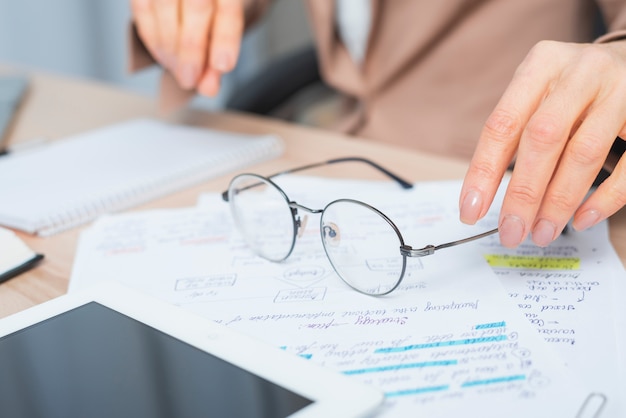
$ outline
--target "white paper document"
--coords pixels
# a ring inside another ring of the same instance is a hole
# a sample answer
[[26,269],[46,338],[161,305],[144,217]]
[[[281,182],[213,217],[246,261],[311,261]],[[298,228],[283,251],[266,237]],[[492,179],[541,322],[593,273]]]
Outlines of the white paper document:
[[626,382],[623,364],[624,352],[618,351],[619,338],[625,333],[616,326],[619,320],[617,314],[621,308],[613,302],[614,294],[619,291],[617,281],[626,278],[620,260],[612,258],[606,221],[592,230],[566,233],[547,248],[539,248],[528,242],[513,250],[507,250],[497,245],[497,237],[488,239],[481,243],[484,254],[515,304],[541,335],[558,353],[568,366],[579,374],[593,391],[604,393],[612,399],[607,405],[607,416],[624,416],[618,411],[625,411]]
[[[503,250],[495,237],[438,251],[432,256],[408,259],[407,271],[400,287],[385,297],[364,296],[346,286],[331,268],[321,244],[317,216],[309,216],[306,229],[287,261],[273,264],[254,255],[235,231],[228,207],[218,194],[207,194],[195,208],[137,212],[103,217],[82,234],[70,284],[71,291],[102,280],[115,280],[150,293],[315,362],[381,388],[387,394],[384,408],[377,416],[419,416],[452,417],[471,410],[472,416],[575,417],[589,393],[600,392],[609,398],[601,417],[620,416],[614,383],[619,382],[616,322],[610,317],[613,300],[611,284],[615,276],[599,277],[617,260],[601,254],[607,245],[605,225],[588,232],[584,245],[575,233],[557,242],[552,253],[538,253],[523,245],[515,255]],[[492,218],[472,228],[459,224],[456,201],[460,182],[419,183],[412,191],[404,191],[387,182],[357,182],[291,177],[279,181],[291,199],[309,207],[322,208],[331,200],[342,197],[358,198],[380,209],[396,223],[406,243],[416,248],[460,239],[489,229]],[[538,272],[565,275],[557,277],[537,276]],[[533,262],[543,263],[538,270]]]

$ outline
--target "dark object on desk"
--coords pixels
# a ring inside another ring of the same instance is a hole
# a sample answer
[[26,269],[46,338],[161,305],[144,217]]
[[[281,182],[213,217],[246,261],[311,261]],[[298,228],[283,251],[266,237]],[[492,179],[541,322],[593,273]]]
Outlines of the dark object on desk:
[[0,283],[8,280],[20,274],[29,270],[37,265],[45,256],[41,254],[34,254],[31,258],[27,260],[23,263],[11,269],[0,274]]
[[619,137],[617,137],[612,146],[605,162],[600,172],[596,178],[594,182],[594,186],[597,186],[605,180],[613,171],[618,162],[623,155],[626,150],[626,141]]
[[36,266],[44,257],[42,254],[38,254],[31,250],[13,231],[4,228],[0,228],[0,283],[10,279]]
[[314,46],[310,44],[280,56],[249,79],[236,88],[225,105],[227,109],[256,114],[288,121],[294,123],[322,128],[332,126],[337,123],[346,109],[346,98],[324,82],[319,71],[317,54]]
[[272,418],[291,417],[324,418],[331,416],[350,418],[369,416],[383,401],[383,392],[336,372],[313,364],[305,359],[254,338],[246,336],[206,318],[120,285],[111,280],[77,290],[3,319],[0,326],[0,416],[15,418],[148,418],[222,418]]
[[272,62],[252,78],[236,89],[226,104],[227,109],[263,115],[269,115],[273,113],[305,88],[321,82],[316,51],[312,44],[286,54]]
[[10,76],[0,76],[0,155],[6,153],[6,142],[14,117],[21,102],[26,92],[28,84],[26,76],[12,75]]
[[56,316],[0,339],[0,412],[3,417],[116,417],[120,418],[141,417],[252,417],[257,418],[286,417],[312,403],[312,401],[173,337],[103,305],[93,302]]

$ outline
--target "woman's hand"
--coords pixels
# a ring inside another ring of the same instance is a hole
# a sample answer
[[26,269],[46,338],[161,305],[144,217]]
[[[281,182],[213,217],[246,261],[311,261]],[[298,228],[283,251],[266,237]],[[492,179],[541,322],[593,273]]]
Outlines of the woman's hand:
[[616,137],[626,138],[626,41],[601,44],[578,44],[543,41],[536,45],[518,68],[510,84],[485,124],[464,182],[460,197],[460,217],[463,222],[473,224],[486,214],[507,168],[515,157],[515,167],[503,201],[499,220],[500,240],[504,246],[512,248],[520,244],[530,233],[536,245],[546,246],[556,239],[573,215],[573,228],[583,230],[610,216],[626,204],[626,164],[622,158],[610,175],[585,202],[581,204],[603,164]]
[[238,58],[244,27],[243,0],[131,0],[132,15],[139,35],[154,58],[174,75],[181,86],[186,89],[197,89],[199,93],[213,97],[219,92],[221,75],[232,70],[235,66]]

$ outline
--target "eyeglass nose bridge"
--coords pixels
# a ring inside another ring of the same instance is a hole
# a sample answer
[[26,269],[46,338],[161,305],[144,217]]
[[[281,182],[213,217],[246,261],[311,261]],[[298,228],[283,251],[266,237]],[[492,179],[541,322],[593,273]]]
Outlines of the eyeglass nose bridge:
[[318,214],[322,213],[325,209],[315,209],[304,206],[294,201],[289,201],[289,207],[292,208],[292,213],[294,208],[295,209],[301,209],[309,213],[314,214]]
[[400,245],[400,251],[401,255],[407,257],[421,257],[430,255],[434,254],[437,247],[433,245],[428,245],[422,248],[418,249],[414,249],[408,245]]

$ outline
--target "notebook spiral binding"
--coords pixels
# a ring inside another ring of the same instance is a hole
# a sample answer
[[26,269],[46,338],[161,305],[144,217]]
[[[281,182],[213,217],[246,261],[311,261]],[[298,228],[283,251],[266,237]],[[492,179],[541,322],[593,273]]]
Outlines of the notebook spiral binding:
[[242,160],[247,164],[253,164],[265,161],[281,154],[284,149],[282,142],[276,142],[276,137],[261,138],[254,148],[243,148],[219,154],[219,159],[211,156],[198,163],[183,169],[176,170],[163,176],[165,179],[162,183],[162,178],[140,179],[117,189],[104,191],[88,197],[79,199],[66,205],[53,213],[47,214],[37,223],[36,232],[38,236],[49,236],[75,227],[86,223],[103,214],[115,212],[130,208],[210,179],[224,175],[242,166]]

